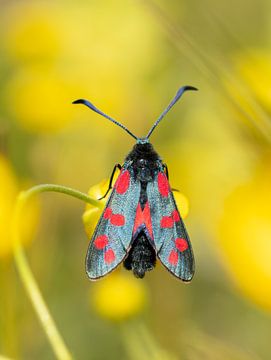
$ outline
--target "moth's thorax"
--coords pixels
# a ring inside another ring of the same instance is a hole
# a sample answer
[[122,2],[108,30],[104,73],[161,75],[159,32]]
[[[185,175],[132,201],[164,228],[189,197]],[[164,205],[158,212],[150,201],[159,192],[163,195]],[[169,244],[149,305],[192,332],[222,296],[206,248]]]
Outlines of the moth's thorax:
[[156,172],[159,170],[162,164],[160,157],[149,142],[144,143],[136,143],[131,151],[126,158],[125,161],[130,162],[132,167],[133,167],[134,173],[136,177],[139,181],[146,182],[152,181]]

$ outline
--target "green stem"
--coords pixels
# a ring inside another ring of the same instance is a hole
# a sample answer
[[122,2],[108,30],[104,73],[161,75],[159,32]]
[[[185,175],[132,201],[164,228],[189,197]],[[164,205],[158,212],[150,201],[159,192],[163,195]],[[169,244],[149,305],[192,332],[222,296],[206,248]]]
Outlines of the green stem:
[[76,198],[92,205],[99,208],[102,208],[103,206],[100,201],[94,199],[90,197],[86,194],[74,189],[60,185],[50,184],[42,184],[33,187],[25,191],[23,191],[19,194],[19,198],[24,198],[24,200],[20,199],[20,201],[25,201],[30,197],[38,193],[47,192],[57,192],[66,194]]
[[97,207],[101,208],[102,206],[99,201],[91,198],[88,195],[67,187],[51,184],[43,184],[33,187],[26,191],[21,192],[18,196],[13,215],[12,230],[13,252],[16,265],[22,282],[35,310],[42,326],[47,336],[57,359],[62,360],[71,360],[72,356],[65,344],[47,307],[40,290],[31,270],[22,246],[20,239],[20,231],[19,226],[24,207],[29,198],[39,193],[50,191],[64,193]]

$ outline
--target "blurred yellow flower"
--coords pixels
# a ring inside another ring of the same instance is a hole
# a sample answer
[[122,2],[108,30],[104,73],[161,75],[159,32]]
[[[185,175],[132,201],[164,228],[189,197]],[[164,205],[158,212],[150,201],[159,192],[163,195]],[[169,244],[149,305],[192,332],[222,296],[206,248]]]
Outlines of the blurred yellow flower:
[[271,236],[271,191],[270,187],[271,181],[270,156],[265,163],[261,165],[252,179],[233,191],[226,201],[224,211],[219,226],[219,235],[218,239],[222,248],[225,260],[235,281],[244,294],[263,307],[271,310]]
[[35,4],[35,2],[21,2],[9,7],[7,12],[2,20],[5,24],[5,35],[3,39],[7,54],[12,58],[17,60],[24,61],[49,60],[56,57],[59,53],[60,49],[61,28],[59,21],[55,15],[56,12],[52,4],[44,3]]
[[23,70],[17,73],[10,80],[7,86],[6,94],[7,104],[14,117],[24,128],[30,131],[43,132],[47,132],[56,131],[62,128],[72,120],[72,109],[71,100],[73,99],[72,92],[72,86],[65,81],[60,75],[52,70],[37,67]]
[[235,62],[235,66],[239,74],[245,83],[248,85],[251,92],[258,101],[265,108],[271,113],[271,93],[270,89],[271,79],[271,69],[270,65],[271,61],[271,54],[270,50],[260,49],[249,49],[248,51],[237,55],[234,60]]
[[271,59],[271,54],[270,50],[260,49],[248,49],[240,53],[235,54],[233,58],[233,73],[231,77],[224,78],[223,81],[226,89],[234,101],[234,102],[242,111],[238,113],[238,118],[235,113],[235,118],[242,121],[250,131],[255,132],[260,131],[267,135],[269,132],[269,120],[268,115],[271,111],[271,93],[270,91],[271,75],[270,63]]
[[113,321],[121,321],[136,315],[141,311],[142,311],[147,301],[147,291],[143,282],[118,270],[99,282],[94,284],[91,290],[90,297],[91,303],[99,315]]
[[[0,257],[4,257],[10,255],[12,251],[12,246],[10,230],[12,214],[19,189],[16,178],[12,170],[10,165],[3,155],[0,154]],[[33,237],[37,225],[39,213],[39,207],[36,199],[29,201],[28,207],[24,213],[22,220],[20,224],[21,238],[24,244],[28,244]]]

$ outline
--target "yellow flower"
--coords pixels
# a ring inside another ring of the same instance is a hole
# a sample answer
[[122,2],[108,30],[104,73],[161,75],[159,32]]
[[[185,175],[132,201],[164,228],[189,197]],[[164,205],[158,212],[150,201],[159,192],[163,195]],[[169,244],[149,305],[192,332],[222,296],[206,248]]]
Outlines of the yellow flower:
[[91,304],[92,304],[99,315],[113,321],[121,321],[136,315],[143,310],[147,300],[147,291],[143,282],[121,271],[116,271],[101,281],[94,284],[91,290],[90,295]]
[[271,94],[270,90],[271,74],[270,66],[271,56],[270,50],[260,49],[248,49],[244,52],[235,54],[233,61],[233,67],[234,71],[231,78],[226,77],[223,81],[226,89],[235,102],[242,111],[235,117],[244,123],[250,131],[256,132],[260,129],[264,133],[269,133],[268,115],[271,111]]
[[243,53],[236,56],[235,61],[235,66],[239,74],[245,83],[248,85],[251,92],[259,102],[265,108],[270,112],[271,110],[271,94],[270,90],[271,76],[271,70],[270,66],[271,58],[271,54],[270,50],[258,49],[249,49],[248,52]]
[[270,156],[265,163],[260,166],[253,178],[248,181],[233,191],[226,201],[224,210],[219,227],[219,243],[222,248],[225,262],[228,267],[233,278],[243,293],[253,301],[265,308],[271,310],[271,236],[271,192],[270,187],[271,181]]
[[61,26],[59,23],[59,19],[54,15],[56,12],[54,6],[43,3],[36,4],[29,2],[27,3],[17,3],[13,6],[9,6],[2,21],[5,25],[5,35],[3,40],[7,54],[12,58],[17,60],[24,61],[42,60],[53,59],[58,55],[60,50]]
[[26,130],[37,132],[50,132],[59,130],[69,123],[72,119],[72,110],[71,99],[73,99],[72,92],[72,86],[68,83],[57,73],[49,69],[36,67],[23,70],[17,73],[8,83],[6,93],[7,104],[14,117]]
[[[12,245],[10,233],[11,225],[11,219],[16,199],[19,189],[16,178],[8,161],[0,153],[0,257],[5,257],[11,254],[12,250]],[[26,244],[33,238],[38,219],[39,211],[37,200],[31,200],[25,212],[20,224],[21,236],[23,243]]]

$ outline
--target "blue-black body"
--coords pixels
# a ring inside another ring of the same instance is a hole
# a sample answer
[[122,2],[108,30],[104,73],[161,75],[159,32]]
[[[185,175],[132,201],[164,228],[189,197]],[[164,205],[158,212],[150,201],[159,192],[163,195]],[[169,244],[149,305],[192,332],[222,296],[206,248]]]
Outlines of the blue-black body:
[[[145,138],[137,138],[122,125],[103,113],[86,100],[78,100],[74,103],[82,103],[121,126],[131,135],[136,138],[137,142],[126,158],[123,165],[119,166],[120,172],[114,185],[104,210],[97,225],[89,245],[86,258],[86,271],[89,278],[95,280],[104,276],[113,270],[122,262],[127,270],[132,270],[136,277],[143,278],[146,272],[154,269],[157,257],[167,269],[178,278],[187,282],[192,279],[194,272],[194,259],[190,241],[176,204],[173,193],[169,185],[167,168],[149,141],[149,137],[153,130],[185,90],[196,90],[191,87],[183,87],[178,92],[176,96],[154,125]],[[110,179],[113,179],[114,171]]]

